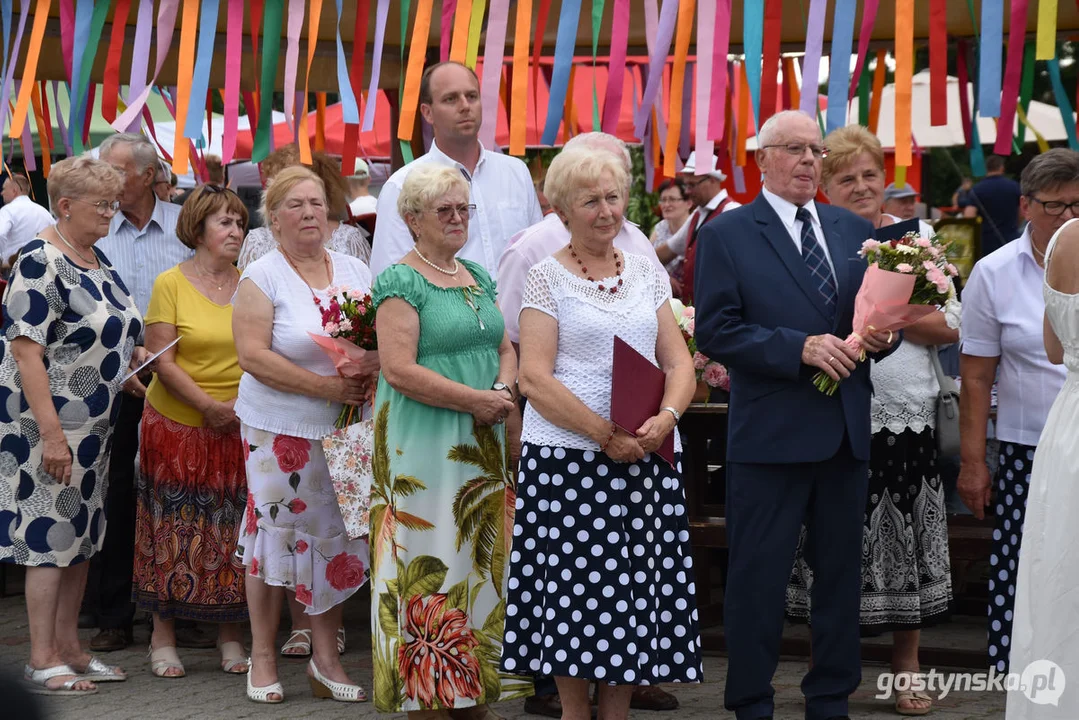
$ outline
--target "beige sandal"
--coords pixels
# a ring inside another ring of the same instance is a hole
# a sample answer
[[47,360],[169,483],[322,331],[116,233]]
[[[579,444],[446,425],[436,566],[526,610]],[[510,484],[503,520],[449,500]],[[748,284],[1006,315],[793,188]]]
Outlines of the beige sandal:
[[343,626],[339,627],[336,638],[337,644],[338,653],[343,654],[346,650],[346,639],[345,630]]
[[[151,646],[148,654],[151,661],[151,671],[156,677],[168,679],[175,679],[184,677],[186,673],[174,646],[170,646],[154,649]],[[170,669],[180,670],[179,674],[165,674]]]
[[220,643],[218,647],[221,657],[220,667],[225,673],[232,674],[246,674],[248,670],[248,665],[249,661],[241,643],[236,641],[230,641],[228,642]]
[[[922,716],[928,714],[932,709],[932,698],[924,692],[912,690],[900,691],[895,691],[895,711],[899,714],[905,716]],[[919,673],[909,672],[896,673],[896,677],[903,675],[910,675],[912,682]],[[911,705],[912,701],[918,701],[928,703],[925,707],[916,707]]]
[[280,652],[282,656],[297,658],[306,658],[310,656],[312,651],[311,640],[311,629],[293,629],[288,639],[285,644],[281,647]]

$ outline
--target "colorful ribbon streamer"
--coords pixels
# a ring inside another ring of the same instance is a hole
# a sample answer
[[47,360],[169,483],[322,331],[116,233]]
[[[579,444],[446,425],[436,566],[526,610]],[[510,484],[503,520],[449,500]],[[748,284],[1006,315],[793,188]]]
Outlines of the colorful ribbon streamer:
[[259,120],[252,147],[252,162],[259,163],[269,154],[273,132],[272,99],[278,65],[280,42],[283,26],[284,0],[267,0],[263,13],[263,45],[260,86],[262,90],[260,97]]
[[[152,80],[136,95],[128,100],[128,107],[111,126],[119,132],[125,132],[136,123],[168,54],[172,40],[180,0],[161,0],[158,10],[156,25],[156,66]],[[142,10],[140,6],[140,22]],[[148,4],[149,0],[142,0]]]
[[1058,4],[1057,0],[1039,0],[1037,32],[1036,60],[1048,60],[1054,58],[1056,54],[1056,36]]
[[1039,131],[1030,124],[1025,111],[1021,105],[1016,108],[1017,115],[1021,124],[1021,129],[1029,129],[1034,136],[1040,152],[1047,152],[1050,148],[1048,143]]
[[[621,113],[628,43],[630,12],[630,0],[614,0],[608,71],[608,79],[603,106],[603,115],[601,125],[603,131],[612,134],[616,133],[618,121]],[[715,0],[702,0],[702,8],[709,2],[714,15]],[[698,47],[702,47],[698,36]]]
[[968,48],[965,40],[958,40],[957,45],[956,66],[957,74],[961,122],[964,135],[964,142],[969,148],[972,144],[970,101],[968,95],[968,86],[969,82],[967,60]]
[[[83,87],[81,81],[83,60],[88,47],[94,4],[93,0],[77,0],[75,7],[74,33],[73,37],[70,74],[69,80],[72,84],[72,93],[68,110],[68,123],[71,128],[81,128],[82,124],[78,118],[79,108],[85,101],[85,94],[88,88]],[[79,136],[77,133],[74,145],[77,152],[81,152]]]
[[757,120],[758,126],[762,124],[775,113],[778,88],[777,84],[779,72],[780,46],[783,4],[782,0],[766,0],[763,31],[762,70],[760,97],[760,114]]
[[226,42],[226,55],[222,149],[222,159],[224,164],[229,164],[234,157],[238,127],[240,89],[240,78],[242,55],[242,31],[244,8],[244,0],[228,0]]
[[[520,157],[524,155],[526,146],[527,124],[528,115],[527,109],[529,34],[529,22],[532,10],[532,0],[517,0],[518,5],[515,20],[515,32],[513,50],[511,99],[509,120],[510,134],[509,154]],[[533,88],[538,84],[537,74],[539,67],[537,62],[533,67]],[[545,4],[549,5],[549,0],[544,0]]]
[[[342,110],[342,121],[347,124],[359,124],[359,113],[356,95],[349,77],[348,70],[341,33],[342,7],[342,0],[335,0],[337,13],[336,32],[336,44],[338,88]],[[353,44],[365,42],[366,38],[353,37]],[[360,13],[360,8],[356,8],[356,13]],[[362,77],[356,81],[362,82]]]
[[1060,72],[1059,61],[1056,57],[1047,61],[1047,65],[1054,94],[1067,134],[1069,147],[1073,150],[1079,150],[1079,140],[1076,136],[1076,124],[1072,108],[1063,85]]
[[[727,60],[731,21],[731,0],[717,0],[713,30],[714,43],[712,59],[711,108],[709,112],[709,124],[707,138],[713,141],[721,141],[725,134],[725,122],[728,111],[727,97],[730,77]],[[697,47],[701,47],[700,39]]]
[[746,0],[743,7],[743,17],[744,71],[747,79],[753,118],[759,129],[760,120],[763,31],[764,21],[764,0]]
[[10,129],[10,137],[20,137],[26,127],[26,117],[29,107],[33,85],[36,80],[36,73],[46,24],[52,0],[37,0],[34,13],[34,20],[24,68],[24,73],[17,94],[17,100],[12,117]]
[[202,137],[202,104],[196,101],[207,96],[216,35],[219,6],[220,0],[202,0],[196,57],[190,95],[193,101],[189,103],[183,135],[188,139],[197,140]]
[[896,0],[895,15],[895,62],[895,165],[909,167],[912,163],[911,126],[912,98],[914,13],[914,0]]
[[479,43],[483,22],[483,18],[486,10],[487,0],[474,0],[470,19],[468,41],[466,56],[464,61],[466,66],[474,70],[477,64]]
[[[854,24],[857,7],[857,0],[836,0],[832,32],[831,57],[834,61],[829,64],[828,103],[826,119],[826,133],[846,125],[847,107],[850,84],[850,69],[849,58],[852,51]],[[899,39],[897,26],[897,56]],[[896,141],[898,149],[899,142],[898,137]]]
[[879,0],[866,0],[863,10],[863,14],[858,39],[858,47],[855,67],[852,74],[850,90],[850,97],[852,98],[856,87],[859,87],[870,42],[873,28],[879,7]]
[[377,95],[385,36],[390,0],[378,0],[376,12],[376,19],[375,34],[372,57],[372,67],[363,119],[362,132],[372,131],[375,115],[375,99]]
[[[645,125],[654,106],[662,83],[662,75],[673,37],[678,14],[678,3],[674,0],[667,0],[663,5],[659,15],[654,38],[649,47],[650,56],[647,82],[645,86],[642,102],[635,117],[635,136],[643,137]],[[649,6],[646,0],[646,22],[650,21],[648,10]]]
[[490,7],[484,52],[484,61],[481,89],[482,122],[478,138],[484,146],[490,148],[495,147],[499,110],[499,90],[501,83],[504,61],[510,0],[492,0]]
[[[146,87],[148,66],[150,55],[150,48],[154,25],[154,5],[153,0],[140,0],[136,20],[135,34],[130,65],[130,72],[127,96],[128,100],[132,99],[141,94]],[[138,120],[137,116],[124,131],[134,131],[138,125]],[[119,109],[122,114],[127,108]]]
[[596,79],[597,74],[596,69],[600,28],[606,0],[592,0],[591,24],[592,34],[592,118],[592,130],[598,130],[601,126],[601,122]]
[[557,138],[558,128],[565,103],[581,8],[581,0],[563,0],[560,15],[556,42],[553,73],[549,96],[548,112],[541,140],[543,145],[554,145]]
[[1021,79],[1023,60],[1028,0],[1011,0],[1011,15],[1006,66],[1001,100],[1000,117],[997,127],[997,134],[994,146],[994,152],[999,155],[1010,155],[1012,150],[1012,130],[1014,126],[1015,113]]
[[179,131],[187,112],[189,105],[194,104],[201,110],[205,96],[193,98],[191,94],[193,79],[198,20],[199,0],[183,0],[176,89],[172,93],[175,104],[174,118],[177,122],[177,131],[174,138],[173,170],[178,176],[188,173],[191,142]]
[[295,132],[298,127],[298,119],[296,115],[296,94],[299,53],[299,38],[302,30],[306,0],[288,0],[288,14],[286,26],[286,52],[284,82],[284,111],[287,127]]
[[449,62],[452,32],[447,32],[447,28],[454,27],[453,22],[457,9],[457,0],[444,0],[442,6],[440,32],[440,50],[439,52],[440,62]]
[[[471,22],[472,0],[456,0],[456,5],[454,9],[452,29],[452,43],[450,47],[449,60],[463,64],[466,60],[467,56],[469,33]],[[445,37],[450,37],[449,24],[444,24],[440,34]],[[448,8],[451,3],[446,3]],[[492,5],[492,16],[494,10]]]
[[[2,17],[3,58],[2,69],[0,69],[0,78],[6,77],[10,61],[15,58],[10,52],[11,35],[13,14],[13,5],[12,0],[3,0],[0,3],[0,17]],[[25,2],[20,5],[26,6]]]
[[[362,99],[362,87],[366,48],[369,6],[369,0],[359,0],[357,6],[354,27],[350,78],[347,78],[352,94],[358,101]],[[359,150],[359,120],[358,115],[356,121],[352,123],[346,122],[345,128],[344,145],[342,155],[342,174],[347,176],[353,174],[355,167],[355,160]],[[375,98],[370,101],[375,103]]]
[[930,75],[930,126],[940,126],[947,125],[947,51],[946,0],[930,0],[929,51]]
[[705,49],[713,41],[709,31],[715,27],[716,7],[716,0],[700,0],[697,27],[696,46],[705,50],[698,53],[696,102],[697,110],[695,121],[695,145],[694,150],[696,157],[707,158],[714,156],[714,143],[710,138],[708,132],[710,116],[714,106],[709,97],[712,91],[713,54]]
[[883,92],[886,76],[886,50],[882,49],[877,51],[876,58],[876,67],[874,73],[868,128],[871,133],[876,134],[879,123]]
[[[1003,0],[982,0],[982,26],[981,39],[979,44],[980,52],[978,83],[979,87],[978,110],[983,117],[999,117],[1001,109],[1001,48],[1003,40]],[[1022,26],[1025,28],[1025,18]]]
[[[312,158],[308,128],[308,104],[310,75],[318,39],[318,28],[320,23],[322,7],[322,0],[317,0],[311,3],[309,16],[307,44],[307,57],[300,115],[297,125],[299,136],[299,146],[301,162],[308,165],[312,163]],[[324,120],[325,111],[323,107],[322,123]],[[316,124],[318,119],[316,111]]]
[[110,39],[103,79],[102,100],[101,110],[103,118],[110,123],[116,119],[119,91],[119,70],[122,51],[125,44],[125,32],[129,15],[131,0],[118,0],[110,35]]
[[[0,92],[0,129],[1,131],[11,107],[9,100],[13,82],[13,78],[16,62],[9,62],[3,77],[3,86]],[[19,22],[10,57],[15,58],[19,57],[19,53],[28,15],[29,2],[21,2]]]
[[803,113],[815,117],[817,113],[818,100],[816,88],[818,84],[819,70],[822,48],[827,0],[811,0],[806,35],[805,57],[803,63],[802,86],[800,109]]
[[[1033,93],[1035,61],[1035,48],[1033,43],[1028,41],[1024,50],[1022,77],[1020,86],[1019,99],[1020,108],[1025,116],[1029,111],[1029,106]],[[1023,122],[1018,129],[1017,142],[1020,147],[1025,143],[1025,132],[1029,124]]]
[[406,141],[410,140],[413,134],[418,106],[419,87],[425,58],[433,7],[433,0],[420,0],[417,10],[410,46],[405,81],[403,88],[397,136],[399,140]]

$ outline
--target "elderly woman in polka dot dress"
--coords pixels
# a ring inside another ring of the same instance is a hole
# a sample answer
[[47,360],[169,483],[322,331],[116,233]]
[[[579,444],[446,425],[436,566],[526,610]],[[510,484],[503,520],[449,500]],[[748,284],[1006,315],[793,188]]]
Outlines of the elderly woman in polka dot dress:
[[24,676],[29,690],[38,694],[83,695],[96,692],[94,681],[126,680],[124,672],[84,653],[78,636],[77,621],[89,560],[101,547],[106,529],[105,487],[111,435],[124,375],[146,356],[135,344],[142,330],[142,318],[126,287],[104,254],[92,247],[108,231],[124,181],[120,173],[107,164],[84,156],[57,162],[49,179],[49,200],[58,220],[21,250],[3,300],[3,334],[0,340],[0,561],[26,566],[26,596],[31,648]]
[[[502,668],[504,672],[554,675],[566,718],[589,718],[588,681],[599,682],[600,717],[626,717],[633,686],[669,682],[693,682],[701,680],[700,647],[687,519],[678,455],[673,469],[655,453],[691,400],[695,384],[691,360],[669,305],[670,282],[643,257],[615,250],[612,240],[622,226],[628,180],[624,166],[609,154],[582,149],[560,153],[548,170],[545,191],[570,232],[570,244],[530,269],[520,315],[521,362],[519,384],[529,402],[524,415],[516,520],[510,562]],[[633,434],[618,429],[609,418],[614,337],[618,336],[666,372],[666,387],[661,410]]]

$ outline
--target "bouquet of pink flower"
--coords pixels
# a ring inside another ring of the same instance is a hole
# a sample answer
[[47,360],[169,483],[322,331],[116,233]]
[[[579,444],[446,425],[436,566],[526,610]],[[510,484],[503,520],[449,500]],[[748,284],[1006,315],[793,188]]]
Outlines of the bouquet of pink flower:
[[[946,248],[938,234],[929,239],[911,231],[900,239],[883,242],[871,239],[865,241],[859,254],[870,263],[856,297],[852,332],[845,342],[865,359],[862,336],[867,333],[899,330],[934,312],[955,296],[953,277],[958,275],[957,269],[947,261]],[[813,377],[815,387],[829,395],[834,394],[839,384],[822,371]]]
[[691,306],[686,306],[677,299],[672,299],[670,303],[678,324],[693,360],[697,383],[704,381],[710,387],[730,391],[730,381],[726,368],[721,364],[712,360],[698,351],[694,336],[695,328],[695,309]]

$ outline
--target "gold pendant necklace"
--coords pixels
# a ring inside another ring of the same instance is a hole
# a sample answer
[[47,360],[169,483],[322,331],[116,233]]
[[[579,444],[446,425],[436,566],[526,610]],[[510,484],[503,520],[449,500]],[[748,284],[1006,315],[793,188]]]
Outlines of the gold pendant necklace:
[[60,230],[58,223],[54,225],[54,229],[57,235],[67,247],[73,251],[81,260],[89,266],[95,264],[95,260],[88,259],[70,242],[66,238]]

